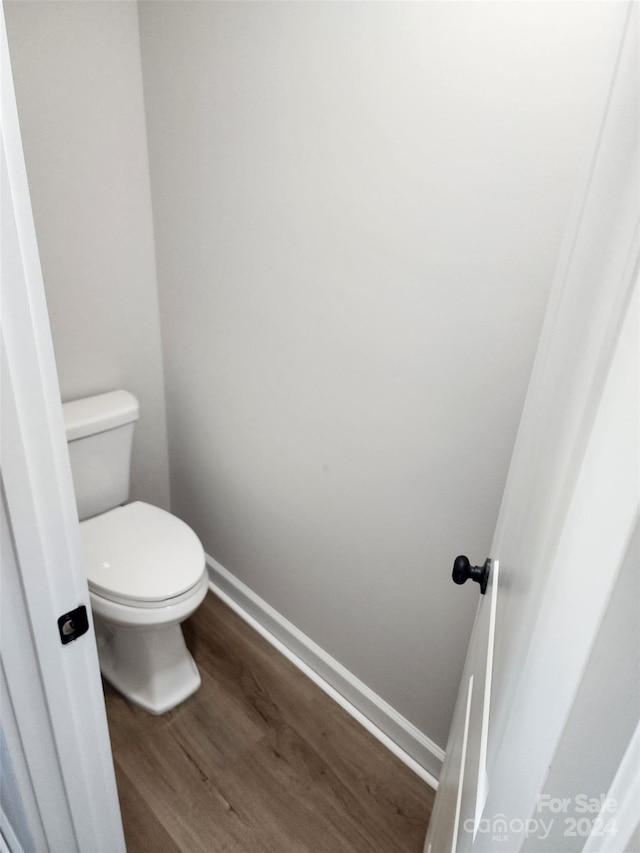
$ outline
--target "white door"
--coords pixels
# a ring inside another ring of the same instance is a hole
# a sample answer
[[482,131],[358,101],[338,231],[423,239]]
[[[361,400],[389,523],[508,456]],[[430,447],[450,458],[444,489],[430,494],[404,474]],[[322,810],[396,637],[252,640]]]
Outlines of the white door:
[[[58,853],[119,853],[125,849],[86,581],[80,557],[79,532],[52,347],[24,163],[3,15],[0,11],[1,73],[1,245],[2,249],[1,378],[2,442],[0,448],[1,477],[0,678],[0,754],[2,781],[0,788],[0,851],[51,851]],[[78,628],[79,618],[65,619],[65,614],[85,606],[89,630],[63,644]]]
[[[638,5],[624,6],[623,33],[600,131],[566,237],[524,409],[491,553],[493,564],[488,588],[479,605],[425,849],[426,853],[457,851],[514,851],[632,850],[640,814],[637,803],[640,736],[632,724],[638,717],[637,691],[625,682],[640,674],[640,647],[631,635],[624,652],[606,637],[616,628],[615,600],[637,594],[640,493],[640,323],[638,285],[640,258],[640,98]],[[630,699],[616,707],[616,689],[604,697],[588,682],[597,668],[613,670],[624,656],[631,657],[630,679],[620,679],[619,691],[631,690]],[[613,742],[623,740],[609,750],[619,772],[594,757],[602,750],[598,740]],[[604,722],[597,732],[590,731],[588,717],[602,714]],[[588,743],[575,738],[579,732],[590,732]],[[600,781],[599,799],[589,796]]]

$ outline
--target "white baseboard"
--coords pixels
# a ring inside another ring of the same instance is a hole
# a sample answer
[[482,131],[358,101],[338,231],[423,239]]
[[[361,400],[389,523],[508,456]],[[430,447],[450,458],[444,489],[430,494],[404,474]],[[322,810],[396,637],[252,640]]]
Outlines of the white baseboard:
[[211,589],[380,741],[428,784],[436,790],[444,756],[443,750],[307,636],[216,561],[207,554],[206,561],[208,566]]

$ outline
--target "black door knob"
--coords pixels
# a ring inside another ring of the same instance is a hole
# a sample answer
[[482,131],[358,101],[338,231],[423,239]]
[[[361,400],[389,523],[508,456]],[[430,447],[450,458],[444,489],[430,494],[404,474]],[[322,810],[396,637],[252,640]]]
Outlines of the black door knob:
[[452,575],[453,581],[457,584],[463,584],[469,579],[479,583],[481,594],[485,594],[490,571],[490,559],[486,560],[483,566],[471,566],[469,560],[466,556],[460,555],[454,561]]

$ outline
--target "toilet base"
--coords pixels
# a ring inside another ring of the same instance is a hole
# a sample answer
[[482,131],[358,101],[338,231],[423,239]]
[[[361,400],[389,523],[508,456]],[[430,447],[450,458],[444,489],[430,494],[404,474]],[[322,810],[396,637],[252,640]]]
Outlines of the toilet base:
[[131,702],[156,715],[162,714],[172,709],[194,693],[200,685],[201,679],[196,665],[185,643],[180,623],[142,628],[125,627],[106,623],[99,618],[95,618],[101,672],[105,679]]

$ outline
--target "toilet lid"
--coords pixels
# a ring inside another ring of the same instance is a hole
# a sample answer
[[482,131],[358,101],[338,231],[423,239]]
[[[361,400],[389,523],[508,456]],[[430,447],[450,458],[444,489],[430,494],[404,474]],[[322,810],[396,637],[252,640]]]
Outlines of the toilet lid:
[[157,602],[181,595],[200,581],[205,565],[203,548],[197,536],[184,522],[160,508],[141,502],[134,502],[81,522],[80,527],[84,549],[86,569],[90,590],[112,600],[127,600],[143,602]]

